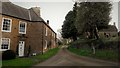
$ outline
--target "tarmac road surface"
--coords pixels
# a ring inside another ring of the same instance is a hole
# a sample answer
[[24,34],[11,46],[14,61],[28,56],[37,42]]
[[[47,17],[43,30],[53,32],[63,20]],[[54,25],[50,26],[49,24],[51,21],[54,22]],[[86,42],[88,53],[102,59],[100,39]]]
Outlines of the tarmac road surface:
[[109,67],[114,66],[118,66],[118,63],[106,61],[92,58],[81,56],[79,56],[70,52],[64,47],[62,47],[56,55],[49,59],[43,62],[36,65],[34,66],[111,66]]

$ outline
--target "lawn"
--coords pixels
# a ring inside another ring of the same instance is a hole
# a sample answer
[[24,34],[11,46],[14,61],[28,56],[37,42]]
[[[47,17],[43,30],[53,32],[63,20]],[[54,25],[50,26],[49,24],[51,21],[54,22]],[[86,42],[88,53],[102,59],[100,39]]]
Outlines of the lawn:
[[46,52],[42,55],[41,54],[27,58],[18,58],[11,60],[6,60],[2,61],[2,68],[27,68],[31,67],[31,66],[44,61],[48,59],[53,56],[58,52],[59,48],[55,48],[53,49],[52,49]]
[[89,49],[78,49],[70,47],[69,47],[68,51],[69,49],[69,51],[81,56],[86,56],[95,58],[100,59],[111,61],[116,61],[114,62],[118,61],[118,52],[111,50],[96,50],[96,54],[92,54],[91,50]]

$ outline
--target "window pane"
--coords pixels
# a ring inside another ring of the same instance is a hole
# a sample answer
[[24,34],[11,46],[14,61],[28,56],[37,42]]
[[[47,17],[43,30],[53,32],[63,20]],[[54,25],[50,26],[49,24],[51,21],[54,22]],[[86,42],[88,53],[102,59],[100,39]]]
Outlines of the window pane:
[[3,24],[3,30],[8,31],[10,31],[10,20],[6,19],[4,19]]
[[9,41],[9,39],[2,39],[2,42],[1,49],[8,49]]
[[25,23],[20,23],[20,32],[23,32],[24,34],[25,30]]

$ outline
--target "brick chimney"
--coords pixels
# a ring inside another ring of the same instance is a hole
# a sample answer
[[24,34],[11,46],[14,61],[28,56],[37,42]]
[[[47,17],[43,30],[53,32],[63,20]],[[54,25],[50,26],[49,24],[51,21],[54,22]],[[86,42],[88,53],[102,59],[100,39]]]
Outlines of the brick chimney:
[[32,7],[33,11],[39,16],[41,16],[40,13],[40,7]]

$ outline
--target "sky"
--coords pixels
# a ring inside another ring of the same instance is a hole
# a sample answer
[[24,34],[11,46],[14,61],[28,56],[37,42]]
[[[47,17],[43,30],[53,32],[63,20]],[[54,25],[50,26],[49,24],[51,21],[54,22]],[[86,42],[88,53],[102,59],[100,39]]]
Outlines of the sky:
[[[40,7],[40,12],[42,13],[40,13],[42,18],[46,21],[49,20],[49,24],[52,29],[57,33],[58,30],[62,28],[61,25],[62,27],[63,22],[65,19],[66,14],[71,10],[72,10],[74,3],[75,0],[28,0],[30,1],[26,0],[9,0],[15,4],[28,9],[32,7]],[[118,27],[118,1],[120,0],[114,0],[114,2],[112,2],[113,6],[111,13],[112,21],[111,19],[110,24],[113,24],[113,22],[116,22],[116,26]]]

